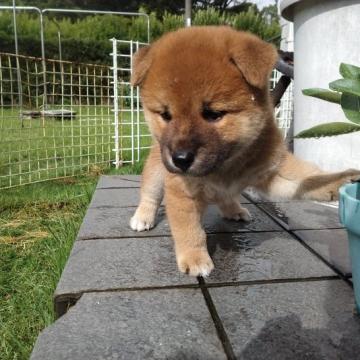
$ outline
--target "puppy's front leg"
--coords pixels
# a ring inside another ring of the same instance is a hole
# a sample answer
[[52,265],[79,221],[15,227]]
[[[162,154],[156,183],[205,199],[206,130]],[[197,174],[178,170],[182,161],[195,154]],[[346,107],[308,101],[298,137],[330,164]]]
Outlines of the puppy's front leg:
[[130,221],[130,226],[133,230],[140,231],[149,230],[154,227],[156,214],[163,197],[165,170],[161,160],[159,145],[156,143],[152,148],[148,157],[142,174],[141,195],[140,203],[135,213]]
[[201,220],[206,204],[200,199],[191,196],[182,189],[177,180],[173,178],[173,180],[166,181],[166,205],[167,215],[171,230],[174,239],[176,256],[178,267],[180,271],[194,276],[208,276],[214,267],[213,263],[208,253],[206,243],[206,235],[201,225]]

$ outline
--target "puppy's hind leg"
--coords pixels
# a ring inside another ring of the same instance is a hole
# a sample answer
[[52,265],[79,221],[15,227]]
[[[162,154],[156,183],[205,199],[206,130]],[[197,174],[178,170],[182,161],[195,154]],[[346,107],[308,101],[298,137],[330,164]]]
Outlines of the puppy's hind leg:
[[146,161],[142,175],[141,192],[140,203],[138,207],[130,221],[130,226],[134,231],[139,231],[149,230],[155,226],[155,222],[156,214],[162,200],[164,191],[164,184],[165,170],[162,163],[159,146],[154,144]]

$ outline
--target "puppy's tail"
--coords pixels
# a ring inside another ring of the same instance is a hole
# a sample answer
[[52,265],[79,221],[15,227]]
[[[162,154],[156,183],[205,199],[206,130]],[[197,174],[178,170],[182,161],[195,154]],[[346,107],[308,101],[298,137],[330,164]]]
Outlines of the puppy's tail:
[[277,200],[280,199],[304,199],[322,201],[330,201],[338,199],[338,190],[341,185],[347,182],[360,180],[360,171],[352,169],[340,172],[332,173],[328,173],[323,171],[316,166],[312,164],[297,158],[292,154],[287,152],[277,171],[273,175],[266,179],[257,186],[258,189],[271,199]]

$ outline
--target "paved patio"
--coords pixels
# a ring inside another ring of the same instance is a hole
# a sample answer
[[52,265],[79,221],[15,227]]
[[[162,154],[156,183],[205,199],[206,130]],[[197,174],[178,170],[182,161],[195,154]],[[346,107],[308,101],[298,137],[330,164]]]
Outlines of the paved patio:
[[256,201],[247,196],[240,199],[253,215],[251,223],[232,222],[221,219],[214,207],[209,207],[204,223],[208,236],[208,247],[216,268],[209,278],[192,278],[178,272],[169,228],[163,208],[160,212],[157,227],[148,232],[134,233],[128,226],[129,219],[139,201],[140,178],[136,176],[102,176],[99,183],[55,293],[54,302],[59,319],[40,334],[31,356],[31,360],[108,359],[355,359],[360,358],[360,317],[355,313],[346,233],[338,221],[337,209],[332,205],[301,201],[274,203]]

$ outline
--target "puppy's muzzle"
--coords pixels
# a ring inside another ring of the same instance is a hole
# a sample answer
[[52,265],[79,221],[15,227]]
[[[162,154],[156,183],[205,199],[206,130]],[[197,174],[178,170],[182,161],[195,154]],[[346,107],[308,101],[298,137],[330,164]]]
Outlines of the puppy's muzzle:
[[194,152],[193,152],[189,150],[177,150],[179,151],[175,151],[172,155],[172,159],[173,163],[176,167],[184,172],[186,172],[194,162],[195,156]]

